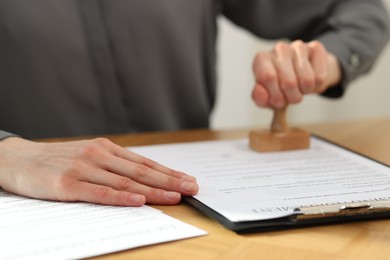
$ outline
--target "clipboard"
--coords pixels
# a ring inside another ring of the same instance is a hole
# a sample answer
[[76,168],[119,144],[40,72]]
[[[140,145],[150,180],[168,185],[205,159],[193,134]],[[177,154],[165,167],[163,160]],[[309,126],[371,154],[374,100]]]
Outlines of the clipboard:
[[[316,206],[295,208],[292,214],[271,219],[263,220],[243,221],[235,222],[230,220],[216,211],[195,198],[191,197],[184,197],[184,201],[196,208],[209,217],[214,219],[228,229],[234,231],[239,234],[283,230],[293,228],[305,227],[319,225],[324,225],[351,222],[373,220],[384,219],[390,217],[390,200],[384,200],[360,202],[341,204],[331,204],[320,206]],[[390,166],[369,157],[328,140],[313,134],[310,135],[322,141],[329,143],[347,151],[368,159],[379,164],[389,167]]]
[[[218,140],[149,146],[134,149],[139,153],[171,167],[182,170],[196,177],[203,186],[204,192],[192,197],[184,197],[183,200],[229,229],[239,233],[248,233],[336,223],[386,218],[390,217],[390,171],[389,166],[380,162],[325,139],[312,135],[312,146],[310,150],[294,151],[288,151],[278,154],[262,154],[254,153],[249,149],[247,139]],[[296,167],[290,174],[288,167]],[[275,172],[281,176],[273,179]],[[371,173],[376,174],[375,178],[370,178]],[[290,178],[284,183],[281,178]],[[244,196],[252,196],[248,201]],[[340,178],[333,183],[333,178]],[[286,163],[281,167],[280,162]],[[259,173],[256,169],[262,169]]]
[[282,217],[264,220],[248,221],[233,222],[221,215],[219,213],[208,207],[193,197],[185,197],[184,200],[188,203],[196,208],[209,217],[214,219],[227,228],[240,234],[260,232],[263,231],[272,231],[309,226],[330,224],[350,222],[367,220],[382,219],[390,217],[390,200],[341,204],[332,204],[324,206],[319,206],[296,208],[292,214]]

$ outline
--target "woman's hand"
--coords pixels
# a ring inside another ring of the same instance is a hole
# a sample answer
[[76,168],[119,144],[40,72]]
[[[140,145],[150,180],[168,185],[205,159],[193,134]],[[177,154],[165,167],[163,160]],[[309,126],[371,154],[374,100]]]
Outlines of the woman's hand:
[[58,143],[42,143],[29,141],[18,137],[10,137],[0,142],[0,186],[5,190],[12,193],[34,198],[61,201],[81,201],[109,205],[132,206],[140,206],[146,203],[155,204],[179,204],[182,195],[196,195],[198,188],[195,178],[178,171],[172,170],[153,161],[131,152],[103,138],[90,140]]

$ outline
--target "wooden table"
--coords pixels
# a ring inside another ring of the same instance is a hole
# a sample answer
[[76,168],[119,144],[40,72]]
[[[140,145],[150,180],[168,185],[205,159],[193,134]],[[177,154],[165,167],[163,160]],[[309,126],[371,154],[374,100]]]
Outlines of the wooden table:
[[[390,259],[390,220],[380,220],[304,228],[281,231],[239,235],[226,229],[215,221],[205,216],[187,204],[183,203],[175,206],[154,206],[171,216],[198,227],[207,231],[209,235],[201,237],[144,247],[93,258],[114,260],[125,259],[164,259],[168,260],[177,259],[225,260],[232,259],[352,259]],[[330,123],[302,126],[308,130],[318,135],[358,152],[390,165],[390,118],[384,118],[338,123]],[[107,136],[110,140],[123,146],[141,145],[202,140],[213,140],[246,137],[250,129],[244,130],[214,131],[204,130],[186,131],[170,133],[152,133],[133,135]]]

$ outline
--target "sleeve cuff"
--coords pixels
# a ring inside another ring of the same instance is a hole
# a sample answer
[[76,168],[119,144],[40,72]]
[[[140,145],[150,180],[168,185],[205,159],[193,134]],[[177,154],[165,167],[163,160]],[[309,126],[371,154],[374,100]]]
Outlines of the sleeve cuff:
[[0,130],[0,141],[1,141],[7,138],[12,137],[19,137],[18,135],[4,131]]

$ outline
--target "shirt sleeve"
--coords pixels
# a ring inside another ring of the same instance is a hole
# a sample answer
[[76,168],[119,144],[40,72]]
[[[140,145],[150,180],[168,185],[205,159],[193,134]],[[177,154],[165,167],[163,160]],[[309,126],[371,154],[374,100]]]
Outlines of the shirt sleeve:
[[0,141],[1,141],[9,137],[16,137],[19,135],[14,134],[4,131],[0,130]]
[[338,97],[342,96],[348,84],[359,76],[366,72],[370,71],[389,38],[390,24],[388,14],[382,2],[370,0],[371,1],[339,1],[346,3],[341,3],[336,6],[332,12],[332,16],[328,20],[323,32],[315,37],[326,46],[327,50],[335,54],[339,61],[343,71],[343,79],[339,87],[329,89],[322,95],[330,97]]
[[268,39],[278,39],[283,38],[293,40],[300,39],[305,41],[318,40],[324,44],[328,51],[334,54],[339,60],[343,73],[343,79],[339,85],[327,90],[323,95],[329,97],[341,97],[349,83],[362,74],[370,70],[389,39],[390,31],[389,15],[382,1],[378,0],[323,0],[319,1],[307,0],[248,0],[244,1],[234,0],[223,0],[222,11],[224,15],[238,25],[243,27],[260,37]]

